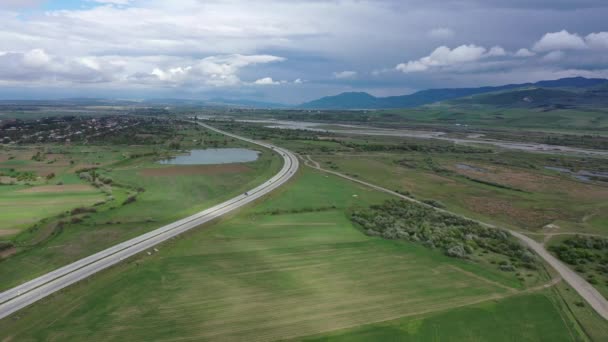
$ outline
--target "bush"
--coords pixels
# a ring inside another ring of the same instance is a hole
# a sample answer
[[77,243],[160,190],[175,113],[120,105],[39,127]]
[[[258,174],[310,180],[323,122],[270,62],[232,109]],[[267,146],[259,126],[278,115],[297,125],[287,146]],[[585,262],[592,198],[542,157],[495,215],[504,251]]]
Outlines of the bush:
[[13,243],[11,242],[0,242],[0,251],[8,250],[9,249],[14,247]]
[[128,197],[123,203],[123,205],[128,205],[128,204],[136,202],[137,199],[135,195],[132,195]]
[[94,208],[79,207],[72,210],[70,212],[71,215],[77,215],[85,213],[94,213],[98,211]]
[[520,265],[530,269],[536,269],[537,258],[506,231],[487,227],[461,217],[438,211],[420,204],[407,201],[392,200],[380,205],[372,206],[368,209],[358,210],[351,215],[351,220],[363,228],[367,235],[374,236],[380,236],[387,239],[400,239],[421,244],[428,247],[441,249],[447,256],[459,258],[468,258],[478,255],[486,255],[491,252],[497,254],[504,255],[513,262],[503,262],[503,270],[513,270]]

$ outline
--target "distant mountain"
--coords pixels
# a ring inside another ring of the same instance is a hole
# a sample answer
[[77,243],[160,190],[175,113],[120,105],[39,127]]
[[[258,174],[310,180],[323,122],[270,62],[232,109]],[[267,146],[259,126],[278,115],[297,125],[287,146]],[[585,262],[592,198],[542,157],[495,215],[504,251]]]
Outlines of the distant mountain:
[[367,93],[344,93],[334,96],[326,97],[302,104],[298,108],[309,109],[375,109],[408,108],[480,94],[504,91],[514,89],[535,87],[538,88],[572,88],[581,89],[594,87],[608,83],[607,79],[589,79],[581,77],[575,77],[556,80],[522,84],[514,84],[492,87],[432,89],[420,91],[410,95],[386,97],[375,97]]
[[291,106],[283,104],[268,102],[259,101],[242,99],[233,99],[216,98],[205,101],[207,105],[217,105],[231,107],[242,107],[247,108],[266,109],[270,109],[287,108]]
[[500,107],[525,107],[529,108],[542,107],[554,107],[559,108],[593,106],[608,106],[608,86],[597,86],[590,88],[540,88],[536,87],[528,88],[522,88],[492,93],[486,93],[448,101],[449,105],[488,105]]
[[300,105],[299,108],[320,109],[361,109],[378,108],[382,107],[383,98],[378,98],[364,92],[348,92],[333,96],[324,97],[320,99]]

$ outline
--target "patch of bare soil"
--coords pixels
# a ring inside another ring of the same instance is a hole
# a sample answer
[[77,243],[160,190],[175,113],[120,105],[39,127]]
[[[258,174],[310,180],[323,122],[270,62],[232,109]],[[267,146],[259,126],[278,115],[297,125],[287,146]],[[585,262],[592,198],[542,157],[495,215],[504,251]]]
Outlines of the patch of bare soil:
[[96,190],[92,186],[81,184],[72,184],[70,185],[58,185],[38,186],[18,191],[20,193],[55,193],[76,192],[87,192]]
[[32,165],[18,166],[14,167],[16,171],[29,172],[33,172],[39,176],[45,177],[52,173],[57,174],[67,165],[62,165],[59,163],[54,163],[52,164],[46,164]]
[[0,184],[11,184],[12,182],[16,182],[16,179],[11,177],[5,176],[0,176]]
[[2,251],[0,251],[0,259],[8,258],[18,252],[16,248],[10,248]]
[[475,164],[470,163],[470,168],[460,168],[456,165],[446,165],[449,169],[459,174],[472,178],[490,182],[509,186],[515,188],[532,192],[539,191],[544,191],[554,189],[555,184],[561,180],[555,177],[531,173],[526,171],[509,168],[500,168],[495,166]]
[[16,234],[20,232],[22,230],[14,229],[0,229],[0,237],[7,236],[15,235]]
[[464,199],[465,204],[471,211],[489,216],[506,217],[512,222],[517,225],[529,229],[538,229],[544,226],[549,222],[552,222],[561,218],[559,213],[551,211],[542,211],[531,208],[521,208],[513,205],[511,201],[496,198],[480,197],[472,197]]
[[183,166],[179,166],[159,168],[154,168],[144,169],[139,172],[142,176],[156,176],[154,177],[163,176],[169,176],[167,177],[176,176],[201,175],[214,175],[228,173],[244,173],[249,171],[252,169],[246,165],[238,164],[223,164],[221,165],[203,165]]
[[312,223],[308,222],[300,223],[295,223],[291,222],[289,223],[274,223],[262,224],[259,226],[268,227],[285,227],[306,226],[336,226],[336,224],[331,222],[326,222]]

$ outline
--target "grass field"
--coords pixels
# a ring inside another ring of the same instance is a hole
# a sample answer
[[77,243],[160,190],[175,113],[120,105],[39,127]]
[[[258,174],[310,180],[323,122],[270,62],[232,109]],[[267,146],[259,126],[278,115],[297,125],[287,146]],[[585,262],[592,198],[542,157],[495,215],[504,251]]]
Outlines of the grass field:
[[417,316],[335,332],[330,334],[304,339],[304,341],[454,341],[570,341],[577,340],[579,336],[568,321],[561,316],[560,309],[555,305],[553,295],[547,292],[517,296],[498,301],[493,301],[440,313]]
[[[163,245],[151,256],[140,256],[40,302],[10,318],[0,321],[0,340],[80,340],[94,338],[104,340],[257,340],[262,341],[302,337],[412,316],[435,317],[436,322],[421,330],[419,336],[450,336],[451,332],[465,334],[462,317],[480,322],[470,336],[482,338],[496,336],[496,320],[507,321],[513,341],[542,335],[553,329],[548,336],[559,336],[566,340],[577,340],[579,336],[568,318],[562,316],[552,304],[550,294],[521,292],[514,275],[446,256],[418,245],[367,237],[351,224],[348,212],[354,208],[382,202],[387,199],[385,195],[340,179],[304,169],[296,180],[272,195],[268,199],[210,227],[198,230]],[[394,336],[389,330],[372,336]],[[364,336],[367,330],[347,332]],[[453,317],[462,322],[447,323]],[[476,303],[480,306],[463,308]]]
[[[88,186],[80,188],[66,186],[57,188],[31,187],[16,185],[11,186],[0,186],[0,219],[0,237],[3,231],[9,231],[13,233],[4,235],[14,235],[24,229],[44,218],[56,215],[71,209],[82,206],[90,206],[104,199],[103,194],[95,188]],[[38,191],[30,191],[34,189]]]
[[[40,213],[40,217],[32,217],[24,228],[12,231],[16,236],[0,236],[0,240],[9,239],[16,246],[9,251],[11,256],[0,261],[0,290],[8,288],[120,242],[185,217],[240,194],[264,182],[281,168],[281,159],[269,151],[264,151],[258,160],[252,163],[200,166],[163,166],[156,163],[159,150],[161,154],[175,153],[160,146],[99,145],[95,146],[50,146],[45,149],[56,152],[47,154],[47,160],[59,159],[52,164],[40,163],[55,166],[56,177],[50,182],[43,180],[31,185],[0,186],[0,209],[3,204],[2,199],[7,198],[15,210],[11,215],[1,215],[7,223],[6,227],[15,227],[19,214]],[[78,177],[77,170],[87,167],[97,167],[97,173],[113,180],[112,185],[99,187],[103,192],[90,186],[85,189],[93,189],[91,195],[59,191],[53,184],[61,181],[67,189],[86,186]],[[38,163],[29,158],[37,148],[7,152],[17,156],[6,163],[21,164],[22,170],[34,170]],[[22,198],[35,198],[38,202],[48,198],[51,203],[58,203],[58,209],[48,206],[31,208]],[[78,214],[64,213],[69,209],[91,205],[101,199],[106,204],[94,207],[95,211]],[[203,132],[186,129],[177,131],[176,135],[182,135],[190,140]],[[228,142],[226,146],[253,147],[237,142]],[[193,144],[182,143],[184,148],[201,148]],[[134,202],[125,204],[125,200],[131,196],[137,196]],[[206,139],[220,138],[207,135]],[[4,197],[2,191],[11,191]],[[50,193],[38,191],[52,189]]]
[[505,108],[486,105],[464,106],[454,106],[453,105],[430,105],[419,109],[397,110],[388,110],[383,114],[387,116],[391,114],[399,116],[402,120],[406,120],[415,123],[424,123],[438,125],[454,124],[471,125],[493,128],[498,126],[506,128],[523,128],[543,130],[552,130],[594,132],[605,135],[608,128],[608,116],[605,108],[591,108],[557,109],[546,110],[545,108],[534,109],[518,108]]
[[439,201],[451,210],[468,216],[516,229],[550,233],[561,232],[582,232],[608,234],[605,223],[608,218],[608,202],[601,199],[608,198],[608,186],[600,183],[585,183],[544,169],[544,163],[549,157],[522,153],[475,154],[453,153],[395,153],[362,152],[354,153],[313,154],[314,159],[323,163],[325,167],[356,176],[391,189],[409,193],[419,199]]

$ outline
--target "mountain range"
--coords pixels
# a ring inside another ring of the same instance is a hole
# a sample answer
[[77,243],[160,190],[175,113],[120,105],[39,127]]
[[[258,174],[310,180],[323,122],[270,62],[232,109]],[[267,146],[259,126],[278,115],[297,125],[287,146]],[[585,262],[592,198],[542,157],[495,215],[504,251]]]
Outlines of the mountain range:
[[[608,84],[608,80],[593,78],[574,77],[548,81],[542,81],[534,83],[514,84],[492,87],[466,88],[453,88],[424,90],[409,95],[385,97],[376,97],[364,92],[350,92],[344,93],[334,96],[330,96],[302,104],[297,108],[306,109],[381,109],[410,108],[439,102],[469,97],[476,95],[482,94],[503,92],[511,90],[517,90],[537,88],[550,89],[561,88],[562,92],[553,92],[553,95],[560,96],[575,97],[579,95],[580,90],[592,88]],[[509,97],[507,95],[503,100]]]

